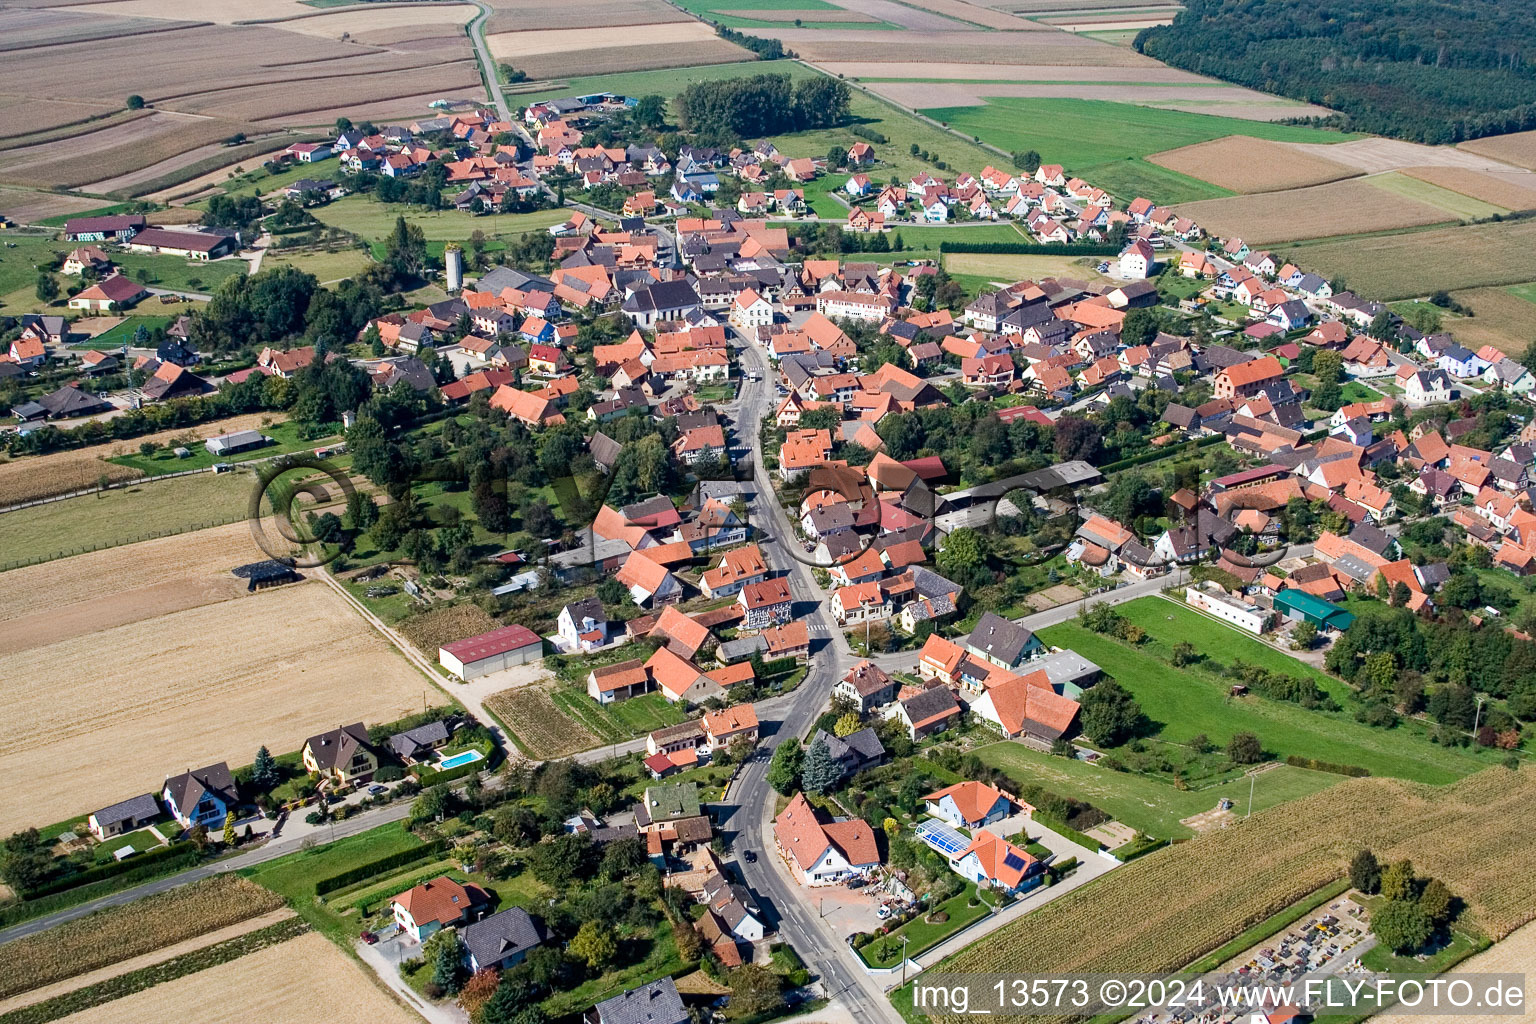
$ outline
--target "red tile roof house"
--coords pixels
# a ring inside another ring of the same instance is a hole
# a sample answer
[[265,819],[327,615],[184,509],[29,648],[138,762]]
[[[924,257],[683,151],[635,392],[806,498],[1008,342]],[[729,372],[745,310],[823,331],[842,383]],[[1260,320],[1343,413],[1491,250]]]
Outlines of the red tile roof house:
[[641,660],[636,659],[592,670],[587,677],[587,692],[591,698],[601,704],[610,704],[649,692],[653,689],[652,680]]
[[928,813],[945,820],[957,827],[975,829],[1007,817],[1012,808],[1012,802],[994,787],[977,781],[963,781],[924,796]]
[[419,943],[441,929],[478,920],[489,908],[490,901],[485,892],[473,885],[462,885],[444,875],[416,886],[392,898],[390,904],[394,920],[415,941]]
[[145,287],[120,274],[102,280],[71,297],[67,306],[72,309],[102,311],[129,308],[148,296],[149,292]]
[[463,680],[467,681],[513,666],[541,660],[543,656],[543,639],[523,625],[510,625],[442,646],[439,650],[440,664]]
[[801,883],[808,886],[832,885],[854,876],[866,876],[879,866],[878,847],[872,830],[866,822],[856,819],[823,823],[802,792],[775,818],[774,829],[776,844]]
[[974,882],[985,883],[991,888],[1013,893],[1018,893],[1034,888],[1044,880],[1045,875],[1042,863],[1022,849],[990,832],[980,830],[969,845],[949,862],[953,870]]
[[785,623],[791,619],[793,604],[787,578],[779,577],[743,586],[737,598],[745,613],[743,625],[749,629],[760,629]]

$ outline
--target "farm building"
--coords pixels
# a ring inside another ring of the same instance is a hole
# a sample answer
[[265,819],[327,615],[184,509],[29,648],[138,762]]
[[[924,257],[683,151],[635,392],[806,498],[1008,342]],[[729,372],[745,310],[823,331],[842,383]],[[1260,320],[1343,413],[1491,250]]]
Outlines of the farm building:
[[181,256],[186,258],[206,261],[215,259],[235,250],[238,246],[237,236],[209,232],[155,228],[147,228],[140,231],[125,243],[132,252]]
[[248,592],[284,584],[301,581],[303,577],[290,565],[274,559],[240,565],[233,570],[233,575],[248,580]]
[[1309,621],[1321,629],[1331,629],[1342,632],[1350,627],[1354,620],[1353,614],[1312,594],[1296,588],[1286,588],[1277,593],[1274,599],[1275,610],[1286,618],[1295,621]]
[[111,240],[125,241],[146,227],[147,221],[143,215],[121,214],[68,219],[65,224],[64,235],[66,241],[100,241]]
[[205,449],[213,456],[223,456],[260,448],[272,442],[271,438],[255,430],[245,430],[223,434],[208,438],[205,442]]
[[543,656],[543,639],[525,626],[511,625],[443,646],[439,649],[440,664],[465,681],[513,666],[541,660]]

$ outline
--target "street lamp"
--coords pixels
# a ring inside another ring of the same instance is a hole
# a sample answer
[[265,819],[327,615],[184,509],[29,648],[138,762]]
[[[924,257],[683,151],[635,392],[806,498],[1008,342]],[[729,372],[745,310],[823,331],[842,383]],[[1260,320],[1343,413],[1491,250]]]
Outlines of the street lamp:
[[1481,709],[1486,699],[1483,695],[1478,695],[1477,700],[1477,706],[1472,733],[1475,740],[1479,726]]
[[909,937],[904,933],[901,937],[903,942],[902,965],[902,983],[904,987],[907,978],[906,970],[907,966],[907,948]]

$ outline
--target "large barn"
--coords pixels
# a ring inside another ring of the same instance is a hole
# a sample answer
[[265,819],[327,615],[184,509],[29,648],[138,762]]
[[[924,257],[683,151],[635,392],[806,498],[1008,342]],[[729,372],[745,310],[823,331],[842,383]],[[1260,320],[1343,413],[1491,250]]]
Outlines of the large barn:
[[511,625],[440,647],[440,664],[461,679],[466,681],[510,667],[540,660],[543,656],[543,642],[540,636],[523,625]]

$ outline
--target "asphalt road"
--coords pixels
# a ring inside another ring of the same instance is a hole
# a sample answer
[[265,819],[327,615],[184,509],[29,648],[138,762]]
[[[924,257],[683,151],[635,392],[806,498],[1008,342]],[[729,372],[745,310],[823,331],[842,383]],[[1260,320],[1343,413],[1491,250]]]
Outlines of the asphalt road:
[[[857,964],[843,936],[835,935],[820,919],[810,899],[810,891],[796,883],[773,849],[772,826],[776,795],[765,779],[772,750],[790,736],[803,740],[824,707],[833,684],[850,669],[855,659],[845,637],[822,608],[823,594],[806,565],[787,554],[782,545],[796,543],[792,526],[776,498],[763,464],[759,425],[774,398],[765,357],[754,344],[739,350],[743,379],[733,415],[736,437],[749,443],[754,455],[756,493],[748,509],[761,535],[759,545],[770,568],[788,574],[797,618],[812,628],[813,648],[819,635],[828,638],[812,653],[808,675],[778,712],[775,732],[766,737],[757,758],[744,767],[734,784],[722,825],[735,833],[735,850],[751,849],[758,854],[754,864],[738,859],[737,866],[747,884],[765,905],[780,933],[821,976],[823,986],[858,1022],[900,1024],[901,1019],[885,997],[883,987]],[[758,381],[744,379],[747,371],[755,371]]]
[[468,27],[468,33],[475,47],[478,61],[487,85],[493,105],[501,119],[515,122],[499,81],[496,64],[485,41],[483,29],[492,12],[492,8],[481,0],[473,0],[480,12]]

